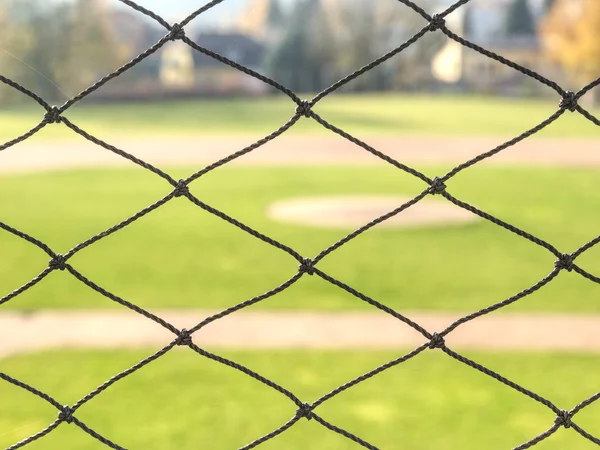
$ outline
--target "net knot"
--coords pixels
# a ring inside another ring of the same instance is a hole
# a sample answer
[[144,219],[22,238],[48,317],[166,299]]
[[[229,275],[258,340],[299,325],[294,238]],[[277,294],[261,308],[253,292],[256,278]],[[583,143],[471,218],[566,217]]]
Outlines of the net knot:
[[431,19],[430,23],[429,24],[429,30],[431,31],[435,31],[439,29],[445,28],[445,21],[444,17],[438,14],[434,14]]
[[433,334],[429,344],[429,348],[432,349],[442,348],[445,347],[445,341],[443,337],[436,332],[436,333]]
[[303,403],[298,409],[296,415],[297,417],[301,418],[303,417],[309,420],[313,419],[314,416],[311,405],[307,403]]
[[311,111],[312,106],[308,100],[303,100],[298,106],[296,110],[296,113],[305,117],[310,117]]
[[187,329],[182,329],[178,336],[176,340],[176,344],[180,346],[190,346],[192,343],[192,338]]
[[171,28],[169,35],[169,39],[173,41],[182,39],[186,36],[184,28],[179,24],[175,23]]
[[60,254],[56,254],[53,258],[49,263],[49,267],[53,270],[59,270],[64,271],[66,268],[66,259],[64,255]]
[[174,196],[176,197],[187,196],[189,193],[189,188],[187,184],[183,179],[179,180],[176,186],[175,185]]
[[574,92],[570,91],[566,91],[564,94],[562,99],[560,103],[560,108],[566,110],[573,112],[575,111],[578,105],[578,101],[577,96]]
[[74,411],[70,406],[66,405],[62,407],[62,408],[58,415],[58,419],[65,422],[69,423],[69,424],[73,422],[73,415]]
[[302,273],[306,273],[309,275],[313,275],[314,273],[314,262],[309,258],[305,258],[302,262],[299,267],[299,272]]
[[570,412],[565,410],[561,410],[557,416],[555,420],[555,424],[560,426],[564,426],[566,428],[570,428],[572,424],[571,420],[571,416],[572,417]]
[[560,270],[566,270],[570,272],[573,270],[574,262],[573,257],[568,254],[564,254],[560,256],[560,257],[555,263],[555,267]]
[[47,111],[44,117],[44,121],[48,123],[59,123],[62,121],[61,112],[59,108],[55,106],[54,106],[47,110]]
[[446,185],[445,184],[439,177],[435,177],[432,181],[429,191],[431,194],[436,195],[444,193],[446,189]]

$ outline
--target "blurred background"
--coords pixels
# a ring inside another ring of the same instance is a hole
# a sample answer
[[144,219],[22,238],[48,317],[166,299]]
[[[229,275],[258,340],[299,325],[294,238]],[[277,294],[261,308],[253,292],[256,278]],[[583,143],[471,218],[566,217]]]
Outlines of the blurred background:
[[[396,47],[424,27],[424,19],[405,6],[392,1],[377,1],[371,4],[356,0],[231,0],[218,5],[187,26],[187,35],[202,46],[274,79],[297,92],[317,92]],[[3,27],[1,65],[4,74],[39,93],[43,97],[57,102],[68,98],[153,45],[165,34],[165,30],[153,20],[114,0],[2,0],[0,18]],[[449,28],[474,43],[569,87],[578,87],[596,78],[599,66],[597,5],[585,0],[481,0],[469,2],[448,17]],[[551,91],[536,81],[458,44],[439,33],[427,35],[404,52],[345,87],[343,92],[447,92],[526,96],[552,95]],[[174,97],[265,95],[273,93],[268,86],[193,50],[182,42],[167,46],[92,96],[93,100],[151,100]],[[140,2],[173,23],[198,7],[195,1],[161,2]],[[445,0],[422,0],[416,3],[428,11],[441,11],[453,2]],[[26,101],[14,91],[3,89],[0,100],[4,105]]]
[[[579,101],[588,116],[569,111],[556,115],[562,97],[552,87],[448,38],[438,29],[328,95],[312,107],[327,126],[303,116],[288,130],[298,106],[276,88],[173,40],[62,113],[79,129],[50,123],[25,140],[0,150],[0,222],[42,241],[62,255],[161,199],[174,189],[169,183],[121,156],[124,152],[160,168],[177,179],[193,176],[189,191],[203,202],[312,259],[361,226],[405,204],[429,187],[420,179],[372,154],[378,151],[433,178],[520,135],[509,147],[446,181],[449,194],[553,245],[562,253],[572,253],[600,235],[599,144],[600,88],[591,89]],[[297,275],[299,261],[182,198],[175,198],[123,228],[71,254],[67,263],[100,290],[85,284],[66,271],[54,270],[37,283],[27,284],[47,268],[49,256],[5,227],[0,228],[0,372],[40,389],[64,404],[73,404],[108,379],[159,350],[175,338],[170,331],[123,306],[123,299],[188,330],[215,313],[273,290]],[[555,269],[555,254],[436,195],[423,200],[319,259],[317,267],[336,280],[418,322],[431,332],[442,330],[459,318],[529,290],[533,293],[485,317],[466,323],[445,338],[449,347],[568,410],[598,392],[600,337],[600,246],[591,246],[575,259],[587,276],[563,270],[548,284],[539,283]],[[405,354],[427,341],[421,334],[340,287],[306,273],[281,292],[198,330],[193,337],[195,344],[247,366],[310,403],[348,381]],[[382,449],[504,449],[516,447],[553,426],[556,415],[545,406],[436,350],[428,350],[332,398],[314,412]],[[278,82],[307,99],[401,45],[428,24],[419,14],[396,0],[225,0],[185,25],[186,36],[204,48]],[[280,426],[296,414],[297,406],[279,393],[233,369],[178,347],[102,392],[75,413],[85,424],[123,447],[135,449],[239,448]],[[31,90],[51,104],[60,105],[156,44],[168,30],[120,0],[0,0],[0,74]],[[472,0],[446,17],[448,30],[575,93],[600,77],[600,2],[596,0]],[[47,427],[56,419],[57,409],[13,384],[0,380],[0,448],[7,447]],[[4,83],[0,83],[0,145],[36,128],[46,113],[36,102]],[[266,449],[352,449],[357,444],[304,419],[277,438],[260,446]],[[62,424],[30,448],[91,450],[105,447],[73,425]],[[136,0],[173,25],[205,4],[203,0]],[[538,445],[540,449],[589,449],[598,447],[571,429],[561,429]],[[572,419],[593,436],[600,436],[600,405],[596,401]],[[277,136],[225,165],[203,173],[204,168],[273,134]],[[454,2],[446,0],[413,0],[430,14],[442,12]]]

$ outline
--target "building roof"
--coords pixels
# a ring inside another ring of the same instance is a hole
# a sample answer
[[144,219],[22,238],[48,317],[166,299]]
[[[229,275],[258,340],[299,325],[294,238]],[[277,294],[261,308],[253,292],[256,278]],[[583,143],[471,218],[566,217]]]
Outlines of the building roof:
[[[263,61],[265,53],[265,47],[260,43],[248,36],[238,33],[202,33],[196,37],[195,42],[199,45],[207,49],[223,56],[242,65],[249,67],[256,67],[261,65]],[[205,66],[214,66],[222,64],[222,63],[200,52],[194,50],[193,54],[194,62],[197,67]]]

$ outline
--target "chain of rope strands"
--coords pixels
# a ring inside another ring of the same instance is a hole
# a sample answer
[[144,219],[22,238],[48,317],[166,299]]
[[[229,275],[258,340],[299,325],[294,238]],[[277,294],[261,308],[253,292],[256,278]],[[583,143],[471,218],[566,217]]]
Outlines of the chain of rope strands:
[[[309,100],[305,100],[278,82],[202,46],[186,36],[185,28],[193,19],[226,0],[212,0],[179,23],[170,24],[158,15],[130,0],[118,1],[156,21],[165,28],[165,34],[157,43],[60,106],[50,105],[42,98],[13,80],[0,75],[0,81],[30,98],[41,106],[44,113],[40,123],[21,136],[0,145],[0,152],[28,139],[51,124],[65,126],[89,141],[132,162],[164,179],[170,186],[170,191],[162,198],[123,221],[81,243],[62,255],[41,241],[0,221],[0,228],[40,248],[50,259],[47,267],[30,281],[0,299],[1,306],[37,284],[53,271],[65,271],[103,296],[155,322],[173,334],[173,339],[160,350],[102,384],[73,405],[64,405],[49,395],[0,371],[0,379],[27,391],[55,407],[58,415],[46,428],[9,447],[10,450],[20,448],[43,437],[65,423],[76,426],[110,448],[119,449],[125,448],[95,431],[75,415],[79,408],[122,379],[141,369],[178,346],[185,346],[202,356],[241,372],[290,399],[290,418],[278,428],[241,448],[251,449],[281,434],[302,419],[312,420],[368,449],[378,448],[352,433],[331,423],[317,413],[318,406],[343,392],[426,351],[439,351],[545,406],[550,410],[549,428],[515,449],[527,449],[546,439],[562,427],[572,429],[590,442],[600,445],[600,440],[583,429],[574,421],[577,413],[600,399],[600,392],[570,409],[562,409],[551,401],[446,347],[445,338],[456,328],[470,321],[516,302],[547,285],[563,271],[575,272],[593,282],[600,283],[600,279],[575,263],[579,256],[600,242],[599,236],[570,253],[565,253],[544,240],[454,197],[448,190],[448,184],[459,172],[495,155],[544,129],[566,113],[578,113],[598,126],[600,120],[578,103],[581,97],[600,84],[600,77],[577,92],[564,91],[558,84],[538,73],[477,45],[454,33],[446,26],[445,17],[471,0],[460,0],[439,14],[431,15],[410,0],[395,0],[419,14],[424,20],[423,26],[416,34],[393,50],[338,81]],[[547,86],[556,92],[558,108],[555,112],[539,124],[516,137],[454,168],[445,174],[432,178],[392,158],[326,120],[314,111],[314,106],[328,95],[408,48],[428,33],[440,32],[463,46],[505,65]],[[427,197],[434,194],[547,250],[554,258],[553,264],[549,261],[548,275],[530,287],[510,297],[459,319],[444,330],[429,331],[400,313],[335,278],[318,268],[318,263],[329,254],[378,224],[402,212]],[[170,41],[180,40],[197,51],[265,83],[289,97],[292,103],[291,117],[275,131],[254,143],[202,169],[185,179],[177,180],[164,171],[88,133],[74,123],[65,115],[72,106],[153,54]],[[422,192],[408,202],[358,229],[311,258],[243,223],[204,202],[190,192],[189,185],[203,175],[253,151],[286,132],[298,122],[305,119],[314,120],[326,128],[393,166],[421,180],[424,184]],[[206,319],[189,330],[178,328],[146,310],[98,285],[70,264],[70,259],[78,252],[125,227],[169,202],[184,199],[264,242],[286,253],[298,262],[298,270],[284,283],[263,294],[240,303]],[[316,276],[397,319],[400,326],[410,326],[423,336],[423,345],[335,389],[312,403],[306,403],[284,387],[240,364],[199,347],[193,341],[193,335],[212,322],[258,303],[287,289],[304,276]]]

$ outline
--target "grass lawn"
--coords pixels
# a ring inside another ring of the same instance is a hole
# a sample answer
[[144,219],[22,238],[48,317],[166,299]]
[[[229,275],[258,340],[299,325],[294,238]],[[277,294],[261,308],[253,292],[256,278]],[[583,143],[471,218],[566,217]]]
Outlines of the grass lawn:
[[[343,95],[335,94],[316,105],[314,110],[333,124],[351,133],[386,135],[394,135],[410,133],[432,135],[487,135],[513,137],[545,120],[557,110],[559,101],[465,96],[412,96],[395,94],[377,95]],[[137,104],[115,104],[99,105],[80,103],[64,114],[77,125],[101,138],[120,136],[131,138],[145,138],[149,135],[184,135],[245,133],[262,136],[270,133],[285,123],[295,112],[296,105],[284,95],[258,99],[174,101]],[[7,141],[27,131],[41,120],[44,114],[43,108],[33,106],[0,109],[0,141]],[[597,138],[597,128],[578,114],[567,113],[539,135],[550,137]],[[50,126],[41,132],[40,136],[51,138],[75,137],[75,133],[63,126]],[[314,121],[302,120],[290,132],[329,133]]]
[[[314,409],[322,418],[359,436],[382,449],[510,449],[549,429],[554,421],[554,413],[539,403],[440,352],[428,350],[416,357],[336,396]],[[279,427],[295,414],[296,405],[281,394],[235,370],[204,358],[186,348],[178,348],[130,376],[118,382],[77,411],[75,416],[103,435],[129,449],[177,449],[208,448],[216,450],[238,448]],[[402,352],[335,353],[299,352],[228,352],[220,354],[247,366],[293,392],[301,401],[312,402],[346,382],[400,356]],[[66,351],[22,356],[0,361],[0,370],[47,393],[63,404],[73,404],[112,376],[150,355],[150,351],[86,352]],[[466,354],[471,358],[546,398],[562,409],[569,409],[598,392],[598,356],[554,354]],[[5,447],[41,430],[55,420],[58,412],[52,405],[0,379],[0,447]],[[356,449],[361,447],[315,423],[304,419],[260,449]],[[34,450],[54,449],[75,450],[102,449],[101,445],[74,425],[63,423],[58,429],[30,446]],[[570,429],[562,429],[536,447],[542,450],[590,450],[597,447]],[[574,421],[594,436],[600,436],[600,404],[592,404],[575,416]]]
[[[189,203],[185,198],[176,198],[137,222],[81,251],[69,261],[76,269],[107,290],[143,307],[225,308],[266,292],[286,281],[297,272],[297,260]],[[485,220],[466,226],[406,230],[372,229],[323,259],[317,267],[371,297],[400,310],[418,309],[471,311],[499,302],[538,282],[554,269],[555,257],[546,250]],[[170,192],[171,187],[155,175],[140,169],[74,171],[0,177],[0,220],[47,243],[56,252],[64,253],[79,243],[125,219]],[[299,196],[347,194],[385,194],[415,196],[425,187],[422,182],[392,167],[352,168],[230,168],[221,168],[192,183],[191,190],[198,198],[295,249],[305,257],[312,257],[353,230],[314,229],[273,222],[265,216],[265,210],[272,201]],[[594,170],[499,168],[486,166],[465,171],[448,183],[448,192],[555,245],[562,252],[572,252],[599,234],[600,205],[599,173]],[[82,284],[67,272],[54,271],[39,284],[1,307],[28,310],[43,308],[104,308],[118,305]],[[508,309],[513,310],[600,312],[599,286],[574,273],[563,272],[547,286]],[[258,308],[354,309],[371,307],[318,277],[305,275],[293,287],[261,303]],[[49,258],[43,251],[7,232],[0,231],[0,297],[32,279],[47,266]],[[596,275],[600,274],[600,245],[578,257],[577,264]],[[444,168],[424,168],[431,177],[445,172]],[[191,169],[172,171],[175,177],[192,173]]]

